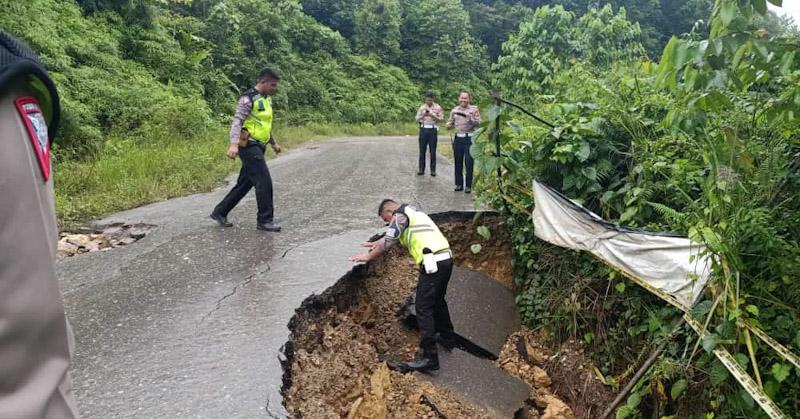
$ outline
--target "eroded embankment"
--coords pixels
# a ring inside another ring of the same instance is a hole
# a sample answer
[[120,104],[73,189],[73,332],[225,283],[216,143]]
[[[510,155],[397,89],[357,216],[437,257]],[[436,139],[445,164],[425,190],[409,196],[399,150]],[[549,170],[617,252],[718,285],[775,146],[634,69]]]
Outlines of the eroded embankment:
[[[417,332],[406,328],[397,317],[399,309],[416,286],[417,274],[415,266],[403,249],[395,248],[386,256],[368,266],[358,266],[321,295],[312,296],[305,300],[290,322],[291,337],[286,346],[286,360],[284,366],[284,403],[289,413],[296,418],[373,417],[409,418],[414,417],[465,417],[476,418],[497,416],[468,401],[458,393],[436,386],[414,374],[402,374],[387,370],[383,361],[392,358],[409,359],[419,345]],[[498,217],[485,215],[475,224],[467,214],[439,214],[434,217],[454,249],[456,265],[482,272],[509,287],[513,286],[510,243]],[[551,359],[541,345],[535,343],[533,333],[522,331],[511,336],[496,362],[496,366],[519,378],[531,387],[528,403],[518,413],[521,417],[572,418],[572,410],[551,391],[553,382],[545,371]],[[486,241],[476,233],[476,225],[486,225],[493,235]],[[482,251],[475,255],[468,249],[474,242],[482,245]],[[520,353],[521,346],[529,350]]]

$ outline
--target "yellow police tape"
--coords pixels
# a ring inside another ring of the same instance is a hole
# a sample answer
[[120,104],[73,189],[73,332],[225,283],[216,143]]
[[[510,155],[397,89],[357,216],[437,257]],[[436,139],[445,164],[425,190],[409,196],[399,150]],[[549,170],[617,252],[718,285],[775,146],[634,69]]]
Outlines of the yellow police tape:
[[[738,363],[728,351],[720,346],[712,350],[714,354],[750,395],[769,416],[773,419],[789,418],[779,408],[763,391]],[[684,318],[689,325],[697,332],[701,339],[705,333],[703,326],[687,314],[684,314]]]
[[800,368],[800,358],[793,353],[787,348],[782,345],[769,336],[764,332],[751,324],[744,321],[740,321],[739,324],[747,328],[776,351],[780,355],[786,360],[792,363],[796,368]]
[[[779,408],[741,367],[727,350],[721,347],[713,349],[713,353],[749,394],[772,419],[778,419],[789,418]],[[645,281],[615,267],[613,267],[623,275],[682,311],[686,322],[697,332],[701,339],[705,333],[703,326],[689,315],[689,309],[672,296]],[[747,323],[742,324],[780,354],[799,368],[800,359],[779,343],[754,326]],[[603,259],[598,259],[605,263]]]

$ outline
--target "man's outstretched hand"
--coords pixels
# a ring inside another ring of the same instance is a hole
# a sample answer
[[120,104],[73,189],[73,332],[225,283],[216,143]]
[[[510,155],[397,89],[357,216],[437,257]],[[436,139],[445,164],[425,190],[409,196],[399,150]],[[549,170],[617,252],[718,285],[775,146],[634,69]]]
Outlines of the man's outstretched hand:
[[354,255],[349,257],[348,259],[352,262],[358,263],[361,262],[367,262],[371,259],[370,258],[368,254],[357,254],[359,255]]

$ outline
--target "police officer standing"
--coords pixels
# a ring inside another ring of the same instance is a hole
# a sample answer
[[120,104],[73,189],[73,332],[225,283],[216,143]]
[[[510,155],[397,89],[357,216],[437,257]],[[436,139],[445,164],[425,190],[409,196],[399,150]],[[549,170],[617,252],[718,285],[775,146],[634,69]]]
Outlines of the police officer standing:
[[352,262],[367,262],[377,258],[398,242],[407,249],[419,267],[419,273],[415,303],[417,319],[421,337],[420,348],[412,362],[388,362],[389,368],[403,372],[439,370],[439,363],[436,342],[436,333],[445,342],[452,342],[453,328],[445,297],[453,266],[452,256],[448,241],[430,217],[424,213],[408,205],[401,205],[390,199],[384,199],[379,206],[378,214],[389,225],[385,236],[375,241],[361,244],[371,250],[367,253],[349,257]]
[[438,128],[437,124],[443,120],[443,110],[439,104],[435,103],[435,95],[431,92],[425,93],[425,102],[418,110],[415,119],[420,125],[419,140],[419,162],[417,175],[424,175],[425,167],[425,159],[426,149],[430,150],[430,172],[431,176],[436,176],[436,149],[438,138]]
[[279,80],[277,73],[268,67],[260,72],[256,86],[246,91],[239,99],[230,132],[230,145],[226,155],[233,160],[238,155],[243,163],[236,184],[214,209],[210,217],[224,227],[230,227],[234,225],[227,220],[227,215],[249,191],[253,186],[255,189],[258,211],[257,218],[257,230],[277,232],[282,228],[274,222],[273,191],[271,177],[265,161],[266,141],[270,144],[275,153],[280,153],[281,149],[272,136],[273,111],[270,97],[275,94]]
[[0,417],[17,419],[74,418],[78,417],[73,395],[69,371],[72,337],[65,315],[54,266],[58,236],[54,205],[51,157],[51,142],[58,126],[60,110],[59,98],[55,87],[38,58],[27,46],[4,32],[0,32],[0,139],[2,143],[0,160]]
[[[481,117],[478,107],[470,104],[470,93],[462,89],[459,96],[459,105],[452,109],[446,126],[449,130],[455,128],[455,137],[453,145],[455,164],[455,191],[463,191],[466,193],[471,193],[473,174],[473,159],[470,153],[471,142],[475,128],[481,123]],[[466,186],[464,182],[464,170],[466,173]]]

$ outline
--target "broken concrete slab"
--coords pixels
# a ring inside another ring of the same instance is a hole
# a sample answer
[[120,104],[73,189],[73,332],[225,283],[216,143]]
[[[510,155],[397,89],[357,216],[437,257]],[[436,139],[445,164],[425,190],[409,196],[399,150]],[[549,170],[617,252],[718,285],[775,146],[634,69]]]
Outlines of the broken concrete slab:
[[475,344],[497,356],[510,335],[520,329],[520,320],[513,292],[491,278],[481,273],[469,269],[454,267],[448,288],[446,298],[454,327],[457,333]]
[[448,350],[439,345],[439,354],[440,370],[429,373],[416,373],[418,378],[428,381],[437,386],[446,388],[474,404],[485,409],[492,415],[499,418],[513,418],[516,412],[524,407],[526,401],[530,396],[530,387],[519,379],[508,374],[499,368],[490,360],[477,357],[458,349]]

